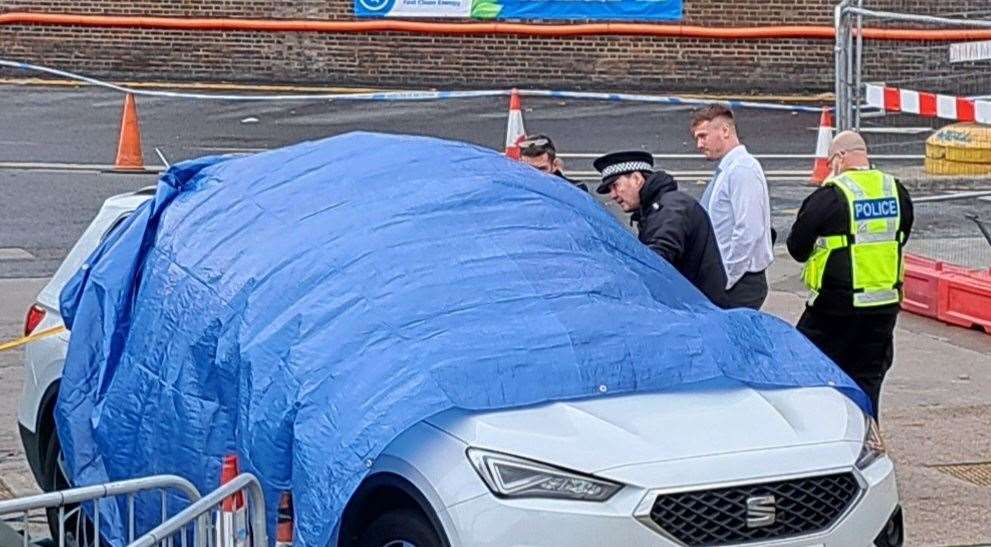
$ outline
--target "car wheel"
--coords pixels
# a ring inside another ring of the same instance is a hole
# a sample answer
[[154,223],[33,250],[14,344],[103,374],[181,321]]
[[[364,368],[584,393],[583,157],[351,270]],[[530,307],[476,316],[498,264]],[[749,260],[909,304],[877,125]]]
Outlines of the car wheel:
[[387,512],[376,518],[367,528],[358,543],[359,547],[444,547],[429,521],[421,512],[408,509],[402,509]]
[[[46,509],[46,516],[53,543],[57,546],[62,529],[66,531],[66,545],[89,545],[93,536],[93,527],[88,517],[82,516],[78,505],[71,504],[64,507],[64,529],[59,522],[60,512],[58,508],[52,508]],[[53,432],[48,441],[44,455],[44,478],[51,491],[65,490],[71,488],[60,464],[61,451],[57,433]]]

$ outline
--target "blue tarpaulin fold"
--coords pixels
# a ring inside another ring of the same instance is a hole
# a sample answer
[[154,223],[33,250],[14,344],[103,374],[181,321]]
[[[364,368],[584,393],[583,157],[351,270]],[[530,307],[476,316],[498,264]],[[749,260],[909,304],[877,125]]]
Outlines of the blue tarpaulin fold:
[[[243,468],[261,478],[272,521],[280,489],[293,490],[299,545],[326,546],[345,503],[383,448],[409,426],[447,408],[498,409],[547,401],[657,390],[724,376],[758,387],[835,386],[867,409],[869,404],[855,384],[790,326],[758,311],[719,311],[662,259],[639,242],[584,192],[484,148],[426,137],[351,133],[247,156],[212,156],[175,165],[161,178],[156,195],[105,240],[62,293],[62,313],[72,332],[56,414],[68,473],[77,486],[159,473],[182,474],[204,491],[216,488],[222,454],[239,453]],[[155,503],[139,511],[139,520],[158,513]],[[109,525],[121,523],[118,513],[105,511]]]

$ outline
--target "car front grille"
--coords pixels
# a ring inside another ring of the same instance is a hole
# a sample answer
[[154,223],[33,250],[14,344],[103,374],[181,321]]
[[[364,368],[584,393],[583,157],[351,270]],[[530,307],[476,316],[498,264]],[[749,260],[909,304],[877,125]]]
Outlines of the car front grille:
[[719,545],[786,538],[820,532],[830,527],[858,497],[860,487],[852,473],[836,474],[708,490],[664,494],[657,496],[650,513],[650,519],[670,536],[688,546]]

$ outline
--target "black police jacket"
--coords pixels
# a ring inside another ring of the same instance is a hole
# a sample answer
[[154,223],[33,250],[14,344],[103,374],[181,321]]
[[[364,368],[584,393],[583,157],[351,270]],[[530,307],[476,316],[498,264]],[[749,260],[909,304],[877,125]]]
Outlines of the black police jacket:
[[[804,262],[811,256],[818,238],[824,236],[850,234],[850,215],[848,202],[839,189],[831,185],[818,188],[803,201],[787,240],[788,253],[797,261]],[[900,304],[863,308],[853,308],[852,271],[849,248],[833,250],[825,266],[821,289],[813,307],[819,312],[844,315],[850,314],[897,313]],[[899,229],[904,235],[906,242],[914,221],[914,211],[909,193],[901,183],[896,182],[899,197],[900,217]]]
[[640,192],[641,205],[640,210],[634,213],[633,221],[637,222],[639,240],[651,248],[678,270],[683,276],[719,307],[728,307],[726,295],[726,277],[721,257],[710,220],[706,212],[694,198],[678,190],[676,181],[665,171],[657,171],[649,176]]

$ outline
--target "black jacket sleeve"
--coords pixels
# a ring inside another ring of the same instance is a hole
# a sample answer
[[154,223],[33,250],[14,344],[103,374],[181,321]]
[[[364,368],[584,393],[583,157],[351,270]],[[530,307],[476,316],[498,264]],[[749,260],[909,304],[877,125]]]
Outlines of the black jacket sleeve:
[[690,198],[671,192],[662,197],[659,202],[661,209],[647,216],[640,240],[672,264],[678,264],[684,253],[688,231],[690,206],[695,203]]
[[845,211],[835,189],[828,187],[821,187],[811,194],[803,201],[787,239],[787,247],[790,255],[799,262],[805,262],[813,252],[817,238],[824,235],[831,216],[836,215],[838,210]]
[[906,242],[910,234],[914,223],[914,206],[912,202],[911,197],[907,190],[900,182],[896,182],[899,194],[900,214],[900,230],[904,235]]

